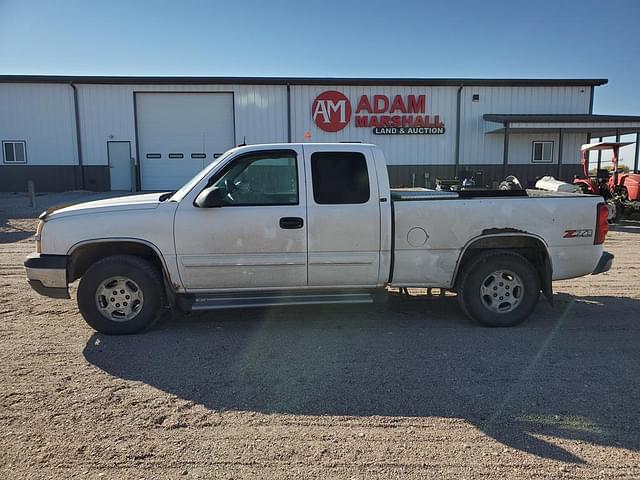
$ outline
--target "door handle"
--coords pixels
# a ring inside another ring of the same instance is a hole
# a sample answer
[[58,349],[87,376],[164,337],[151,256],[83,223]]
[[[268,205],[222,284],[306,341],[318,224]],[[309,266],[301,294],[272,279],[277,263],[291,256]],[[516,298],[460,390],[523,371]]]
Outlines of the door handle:
[[304,223],[302,218],[298,217],[282,217],[279,221],[280,228],[285,229],[299,229],[303,227]]

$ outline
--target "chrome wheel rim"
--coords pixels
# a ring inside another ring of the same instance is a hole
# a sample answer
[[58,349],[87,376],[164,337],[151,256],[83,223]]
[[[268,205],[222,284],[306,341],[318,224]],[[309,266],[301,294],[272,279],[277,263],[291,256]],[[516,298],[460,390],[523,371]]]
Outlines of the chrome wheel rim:
[[519,276],[512,271],[508,270],[497,270],[486,276],[481,284],[480,293],[481,299],[486,308],[496,313],[502,314],[511,312],[517,308],[522,301],[524,290],[523,284]]
[[96,304],[102,315],[111,320],[119,322],[123,322],[131,320],[139,314],[142,308],[144,301],[142,290],[136,282],[127,277],[119,276],[115,276],[105,280],[100,284],[96,290]]

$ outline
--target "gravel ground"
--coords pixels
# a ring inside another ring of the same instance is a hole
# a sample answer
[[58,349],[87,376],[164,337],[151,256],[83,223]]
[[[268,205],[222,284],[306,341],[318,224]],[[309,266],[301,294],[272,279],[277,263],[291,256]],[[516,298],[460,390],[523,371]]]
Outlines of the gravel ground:
[[41,298],[26,285],[21,259],[33,249],[34,215],[49,204],[98,196],[75,193],[38,197],[39,209],[28,209],[25,195],[0,196],[0,436],[0,478],[134,478],[384,479],[395,478],[508,479],[555,478],[640,478],[640,269],[640,223],[630,222],[614,228],[606,247],[617,256],[612,270],[603,275],[556,283],[555,307],[541,301],[533,317],[521,326],[509,329],[485,329],[472,324],[459,311],[453,296],[441,298],[391,296],[389,303],[381,306],[304,307],[220,312],[172,318],[144,335],[111,338],[94,332],[82,321],[74,302]]

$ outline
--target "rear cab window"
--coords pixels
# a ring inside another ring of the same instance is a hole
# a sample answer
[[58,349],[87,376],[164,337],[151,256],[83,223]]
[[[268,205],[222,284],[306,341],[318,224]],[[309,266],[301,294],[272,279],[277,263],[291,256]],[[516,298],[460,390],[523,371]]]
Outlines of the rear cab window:
[[316,152],[311,155],[311,165],[313,196],[315,203],[320,205],[363,204],[369,201],[371,193],[366,157],[361,152]]

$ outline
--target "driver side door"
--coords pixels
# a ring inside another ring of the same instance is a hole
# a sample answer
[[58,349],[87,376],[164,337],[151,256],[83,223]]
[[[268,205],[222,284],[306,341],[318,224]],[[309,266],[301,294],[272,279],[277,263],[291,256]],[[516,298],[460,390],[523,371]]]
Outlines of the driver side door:
[[224,191],[222,206],[211,208],[198,208],[192,198],[183,200],[178,207],[175,220],[175,238],[178,267],[183,284],[188,291],[213,291],[223,289],[258,289],[284,287],[303,287],[307,285],[307,242],[304,167],[302,151],[294,148],[248,152],[236,157],[210,178],[208,184]]

